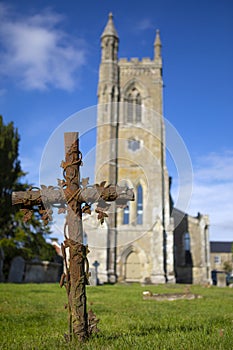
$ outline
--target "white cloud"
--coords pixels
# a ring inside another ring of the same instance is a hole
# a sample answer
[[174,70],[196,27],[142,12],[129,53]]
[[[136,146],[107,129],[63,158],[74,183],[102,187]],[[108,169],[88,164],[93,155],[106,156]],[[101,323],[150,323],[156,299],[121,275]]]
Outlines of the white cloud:
[[194,168],[194,179],[193,194],[191,200],[189,212],[193,215],[196,215],[198,211],[204,214],[208,214],[210,218],[210,238],[213,240],[233,240],[233,203],[232,199],[233,189],[233,151],[226,151],[221,153],[212,153],[198,159]]
[[221,154],[211,153],[209,155],[199,158],[198,165],[196,172],[196,174],[197,178],[201,178],[204,181],[218,181],[225,182],[232,181],[233,169],[233,151],[228,150]]
[[75,40],[58,27],[63,20],[62,16],[49,10],[42,13],[30,16],[18,16],[1,3],[0,5],[0,18],[1,22],[0,31],[0,51],[1,55],[0,70],[0,75],[18,80],[22,87],[29,89],[45,90],[52,86],[53,87],[68,90],[73,90],[77,78],[75,74],[85,62],[86,51],[83,42]]
[[143,19],[139,22],[137,24],[136,29],[141,30],[139,31],[143,31],[149,29],[154,28],[154,26],[151,21],[150,19],[146,18]]

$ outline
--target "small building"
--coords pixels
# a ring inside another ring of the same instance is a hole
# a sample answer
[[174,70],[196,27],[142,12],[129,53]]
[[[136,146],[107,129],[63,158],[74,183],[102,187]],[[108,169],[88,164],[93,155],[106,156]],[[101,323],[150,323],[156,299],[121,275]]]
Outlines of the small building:
[[214,241],[210,242],[210,258],[211,270],[222,271],[224,271],[224,263],[228,262],[228,263],[232,264],[233,258],[232,248],[233,242],[231,241],[226,242],[222,241]]
[[209,219],[207,215],[201,215],[199,212],[196,217],[191,216],[173,207],[172,216],[174,220],[175,227],[174,232],[174,266],[176,281],[178,283],[200,284],[204,282],[209,282],[210,272],[210,261],[208,245],[209,245]]

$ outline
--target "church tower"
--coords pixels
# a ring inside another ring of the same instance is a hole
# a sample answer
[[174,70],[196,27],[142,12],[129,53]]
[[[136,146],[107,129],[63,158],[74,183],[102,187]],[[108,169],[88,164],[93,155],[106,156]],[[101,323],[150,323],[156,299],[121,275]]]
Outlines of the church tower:
[[[119,85],[118,64],[118,48],[119,38],[113,23],[113,17],[110,12],[107,25],[106,26],[101,37],[101,61],[99,71],[98,100],[98,138],[97,142],[98,146],[98,151],[96,155],[96,175],[97,179],[105,179],[109,183],[117,183],[117,173],[116,169],[117,155],[117,145],[118,119],[117,108],[115,111],[113,107],[117,107],[119,100],[119,94],[118,89]],[[102,160],[108,160],[106,162]]]
[[173,222],[170,217],[169,198],[169,182],[165,158],[165,138],[163,114],[163,90],[161,44],[160,34],[157,29],[154,44],[154,54],[152,59],[144,58],[118,59],[118,50],[119,38],[113,23],[113,17],[110,12],[107,24],[101,37],[101,61],[99,71],[96,170],[96,180],[99,184],[104,179],[108,183],[126,185],[134,189],[135,201],[129,203],[129,207],[116,211],[114,207],[109,214],[107,236],[107,252],[106,261],[99,262],[106,265],[107,277],[109,282],[122,281],[133,281],[157,283],[174,282],[173,251]]

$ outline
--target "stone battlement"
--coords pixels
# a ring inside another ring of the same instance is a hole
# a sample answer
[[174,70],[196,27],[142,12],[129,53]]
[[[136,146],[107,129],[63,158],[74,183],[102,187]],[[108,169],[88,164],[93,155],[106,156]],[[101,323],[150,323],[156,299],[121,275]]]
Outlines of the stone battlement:
[[150,57],[145,57],[140,60],[140,59],[136,57],[133,57],[129,59],[127,58],[120,58],[118,62],[120,63],[118,64],[132,64],[130,63],[137,64],[148,64],[155,63],[157,60],[156,61],[149,58]]

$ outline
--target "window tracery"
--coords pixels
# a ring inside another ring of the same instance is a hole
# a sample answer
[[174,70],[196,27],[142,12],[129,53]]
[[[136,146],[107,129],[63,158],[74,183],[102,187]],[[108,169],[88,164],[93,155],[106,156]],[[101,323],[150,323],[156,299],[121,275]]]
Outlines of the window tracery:
[[137,223],[138,225],[142,225],[143,223],[143,190],[141,185],[140,184],[137,188]]
[[142,101],[140,93],[140,92],[134,87],[129,90],[127,95],[126,96],[125,102],[127,103],[126,114],[126,121],[129,123],[140,123],[142,120]]

